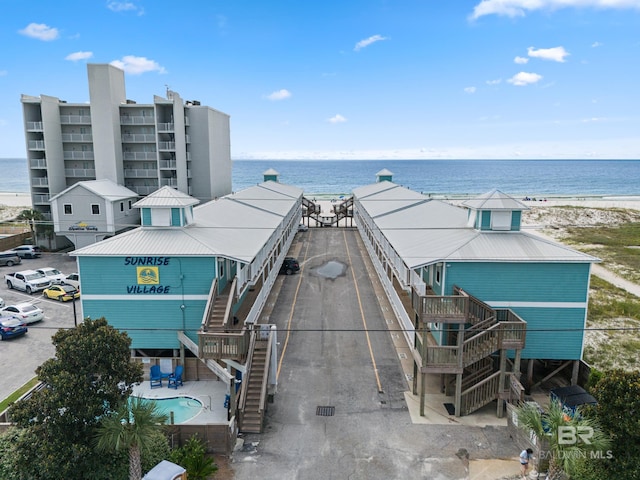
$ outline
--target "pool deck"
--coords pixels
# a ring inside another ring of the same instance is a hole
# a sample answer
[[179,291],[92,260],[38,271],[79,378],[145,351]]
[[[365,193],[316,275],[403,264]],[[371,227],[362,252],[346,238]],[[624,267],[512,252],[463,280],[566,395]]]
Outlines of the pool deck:
[[148,380],[138,385],[134,386],[132,395],[149,399],[161,399],[179,397],[187,397],[196,398],[202,403],[203,407],[198,414],[182,424],[192,424],[196,425],[211,424],[227,424],[227,410],[224,405],[227,388],[225,383],[220,381],[185,381],[183,385],[175,389],[167,387],[166,380],[163,380],[163,386],[150,389],[150,383]]

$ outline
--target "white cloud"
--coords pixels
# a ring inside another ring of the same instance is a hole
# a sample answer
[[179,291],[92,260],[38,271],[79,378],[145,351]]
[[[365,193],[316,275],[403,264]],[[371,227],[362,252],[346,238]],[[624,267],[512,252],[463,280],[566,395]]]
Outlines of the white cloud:
[[376,42],[386,40],[389,38],[379,35],[374,35],[370,37],[357,42],[354,48],[354,51],[358,51]]
[[476,92],[476,87],[474,86],[470,86],[472,87],[468,87],[464,88],[464,92],[470,94],[472,94]]
[[492,14],[511,17],[522,17],[531,12],[538,10],[546,10],[550,11],[568,7],[579,8],[640,9],[640,2],[637,0],[483,0],[474,7],[473,13],[469,16],[472,21],[483,16]]
[[289,91],[285,89],[280,89],[282,90],[276,91],[266,96],[267,99],[274,101],[278,101],[287,99],[291,97],[293,95]]
[[528,56],[536,58],[540,58],[544,60],[549,60],[559,62],[565,62],[565,57],[570,55],[561,45],[560,47],[556,47],[544,49],[537,49],[537,50],[532,47],[528,47]]
[[603,45],[601,42],[595,41],[597,42],[594,42],[591,46],[592,48],[596,48],[599,47]]
[[335,116],[328,119],[327,120],[328,122],[336,124],[337,123],[343,123],[347,121],[347,119],[341,115],[340,114],[336,114]]
[[145,57],[138,57],[129,55],[122,58],[122,60],[115,60],[109,63],[121,69],[128,73],[134,75],[139,75],[146,72],[155,71],[162,74],[166,73],[166,70],[156,62]]
[[516,56],[514,59],[514,63],[519,64],[524,64],[528,63],[529,59],[525,57]]
[[76,61],[88,59],[93,57],[93,52],[87,52],[79,51],[70,54],[65,57],[65,60],[74,61]]
[[132,2],[118,1],[112,1],[107,3],[107,8],[115,12],[137,12],[138,15],[144,15],[144,9],[138,6]]
[[585,118],[580,121],[583,123],[593,123],[606,121],[608,119],[601,117],[593,117],[589,118]]
[[22,30],[19,30],[19,33],[26,36],[44,41],[51,41],[56,39],[59,37],[59,33],[58,29],[49,26],[45,24],[30,23],[29,25]]
[[488,85],[497,85],[501,83],[502,81],[502,79],[496,79],[492,80],[487,80],[486,83]]
[[516,86],[525,86],[531,84],[537,83],[539,81],[543,78],[541,75],[534,73],[524,72],[520,72],[511,78],[506,81]]

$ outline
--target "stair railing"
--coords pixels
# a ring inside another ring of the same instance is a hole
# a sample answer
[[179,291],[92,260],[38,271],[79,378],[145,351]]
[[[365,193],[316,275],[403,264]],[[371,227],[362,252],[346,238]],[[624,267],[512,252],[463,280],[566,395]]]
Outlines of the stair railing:
[[217,295],[218,279],[216,278],[212,283],[209,293],[208,298],[203,317],[201,324],[201,330],[205,332],[208,330],[208,325],[210,316],[212,311],[215,304],[215,300]]

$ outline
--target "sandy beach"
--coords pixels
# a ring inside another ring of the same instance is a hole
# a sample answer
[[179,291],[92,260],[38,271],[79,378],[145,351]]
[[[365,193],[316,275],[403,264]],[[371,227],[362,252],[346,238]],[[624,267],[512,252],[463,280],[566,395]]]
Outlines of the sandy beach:
[[[531,209],[525,213],[529,224],[536,223],[535,219],[543,216],[547,217],[544,223],[548,225],[555,222],[551,207],[564,206],[571,206],[582,207],[586,209],[627,209],[640,211],[640,196],[618,197],[607,196],[599,197],[547,197],[543,199],[531,200],[526,201],[519,199]],[[0,192],[0,221],[15,218],[22,210],[31,208],[31,196],[27,193]],[[343,200],[339,198],[324,198],[320,196],[308,195],[308,198],[321,197],[316,199],[321,208],[322,213],[330,215],[333,211],[333,207]],[[594,217],[602,217],[602,223],[608,223],[603,215],[592,214],[578,215],[571,220],[579,224],[589,225],[594,223]],[[463,199],[450,199],[442,198],[441,200],[456,204],[463,203]]]

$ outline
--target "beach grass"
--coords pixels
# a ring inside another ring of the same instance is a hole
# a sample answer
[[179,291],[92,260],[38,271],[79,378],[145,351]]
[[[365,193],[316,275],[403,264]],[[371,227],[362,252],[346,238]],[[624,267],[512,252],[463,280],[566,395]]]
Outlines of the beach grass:
[[582,227],[568,227],[563,242],[576,247],[584,252],[598,257],[603,260],[603,266],[624,278],[635,283],[640,283],[640,222],[630,222],[617,225],[603,225],[586,228]]
[[637,356],[640,349],[640,340],[637,335],[640,324],[640,298],[627,292],[596,276],[591,276],[590,299],[588,313],[584,358],[587,363],[599,370],[604,370],[614,368],[622,368],[626,370],[633,370],[637,368]]

